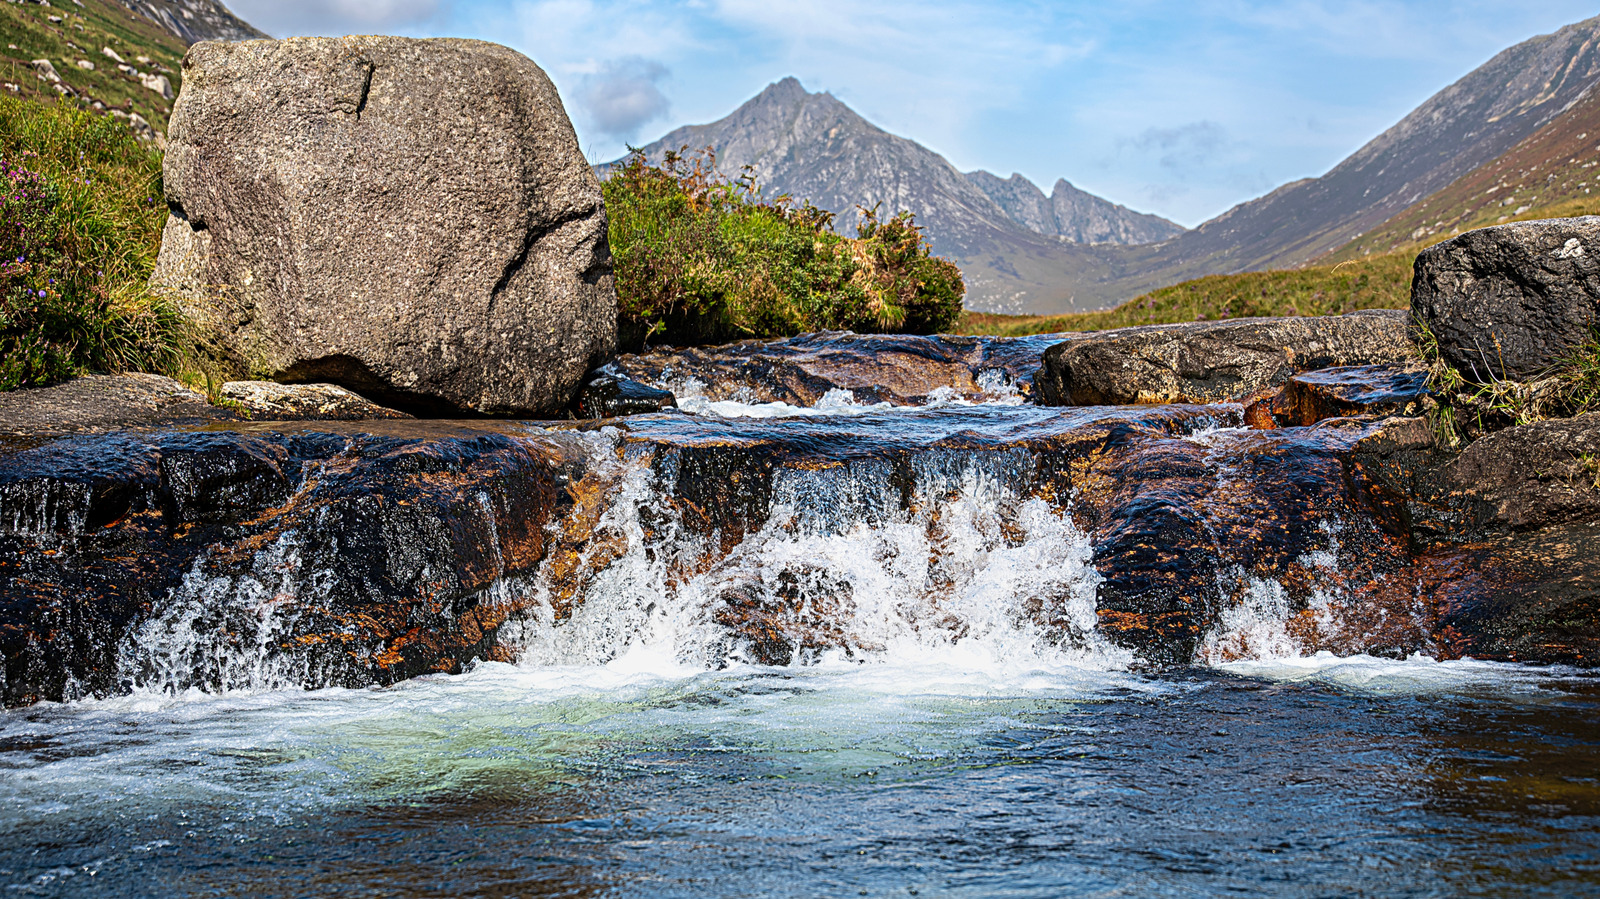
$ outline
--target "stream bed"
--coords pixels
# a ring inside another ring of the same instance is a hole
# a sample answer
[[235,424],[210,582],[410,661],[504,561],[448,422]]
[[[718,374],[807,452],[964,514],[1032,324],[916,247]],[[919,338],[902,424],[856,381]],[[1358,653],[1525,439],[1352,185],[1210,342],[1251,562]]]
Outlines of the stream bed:
[[[174,559],[136,617],[89,628],[77,669],[49,668],[67,639],[40,630],[12,668],[72,697],[0,711],[0,882],[9,896],[232,896],[1570,896],[1600,893],[1600,675],[1578,668],[1473,660],[1447,625],[1462,604],[1436,602],[1474,557],[1421,555],[1374,471],[1406,422],[1346,419],[1278,430],[1247,430],[1238,404],[1051,410],[1002,395],[981,403],[944,396],[909,410],[833,397],[809,407],[687,397],[687,409],[594,426],[228,425],[188,433],[76,438],[14,455],[11,583],[42,589],[157,547]],[[198,505],[211,471],[270,485],[219,512]],[[126,492],[72,487],[107,457],[129,472]],[[401,574],[445,598],[385,607]],[[85,584],[120,597],[121,580]]]

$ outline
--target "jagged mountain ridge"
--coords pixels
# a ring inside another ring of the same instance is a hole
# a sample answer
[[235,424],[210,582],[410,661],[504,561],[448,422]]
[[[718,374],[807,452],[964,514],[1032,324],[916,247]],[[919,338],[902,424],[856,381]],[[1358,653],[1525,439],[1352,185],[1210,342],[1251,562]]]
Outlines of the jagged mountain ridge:
[[255,28],[236,16],[219,0],[122,0],[122,4],[130,10],[145,16],[188,44],[209,40],[233,41],[268,38],[267,34]]
[[1137,212],[1079,189],[1064,179],[1058,179],[1048,197],[1029,179],[1015,172],[1006,180],[983,170],[967,173],[966,177],[998,204],[1008,217],[1032,231],[1057,236],[1074,243],[1136,245],[1162,242],[1184,232],[1183,227],[1159,216]]
[[1571,109],[1600,79],[1600,16],[1511,46],[1437,94],[1321,177],[1291,182],[1258,199],[1244,203],[1192,230],[1154,247],[1094,247],[1093,267],[1068,257],[1045,260],[1037,277],[1046,287],[1026,297],[1028,311],[1051,312],[1083,308],[1086,297],[1105,306],[1136,297],[1149,290],[1206,275],[1294,267],[1318,260],[1503,154]]
[[1407,250],[1441,240],[1463,231],[1513,220],[1600,213],[1600,144],[1600,90],[1591,88],[1578,102],[1533,135],[1488,164],[1476,168],[1446,188],[1409,207],[1329,257],[1327,261],[1341,261],[1367,255]]
[[[680,127],[642,149],[654,161],[668,150],[713,148],[722,173],[734,176],[749,164],[770,193],[785,193],[839,213],[838,227],[845,231],[858,222],[857,204],[889,213],[910,209],[925,228],[936,251],[957,261],[967,275],[969,304],[976,308],[1009,308],[1040,286],[1031,274],[1039,262],[1067,258],[1078,268],[1095,271],[1100,265],[1084,253],[1089,247],[1063,242],[1063,234],[1094,234],[1111,240],[1124,233],[1142,234],[1154,229],[1145,216],[1098,198],[1087,204],[1073,187],[1061,192],[1064,214],[1076,205],[1093,209],[1094,217],[1062,227],[1051,205],[1049,231],[1036,231],[1019,221],[976,182],[932,150],[873,125],[829,93],[809,93],[795,78],[784,78],[716,123]],[[1027,184],[1042,202],[1049,203],[1032,183]]]

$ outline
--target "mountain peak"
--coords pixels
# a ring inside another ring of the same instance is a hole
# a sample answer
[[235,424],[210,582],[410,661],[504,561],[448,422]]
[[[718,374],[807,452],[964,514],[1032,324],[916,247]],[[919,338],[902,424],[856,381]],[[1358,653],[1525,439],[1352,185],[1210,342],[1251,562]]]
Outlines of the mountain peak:
[[769,85],[758,94],[754,101],[761,102],[771,102],[790,103],[802,100],[811,95],[797,78],[793,76],[788,76]]

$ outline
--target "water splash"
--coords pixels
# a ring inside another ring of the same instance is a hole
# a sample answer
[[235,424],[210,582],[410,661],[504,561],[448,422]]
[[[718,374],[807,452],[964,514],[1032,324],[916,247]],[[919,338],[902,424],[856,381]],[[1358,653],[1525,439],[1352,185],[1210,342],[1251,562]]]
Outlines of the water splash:
[[[900,661],[958,652],[991,665],[1069,665],[1111,669],[1128,666],[1132,656],[1107,644],[1095,631],[1095,574],[1089,538],[1066,515],[1041,499],[1016,495],[1004,473],[1006,453],[930,453],[916,464],[909,503],[878,463],[778,471],[769,516],[733,547],[722,548],[719,535],[692,533],[658,473],[643,456],[614,463],[609,501],[576,559],[548,565],[536,582],[538,611],[507,636],[526,666],[619,664],[664,672],[701,670],[739,664],[815,665],[844,661]],[[567,583],[576,571],[582,583]]]

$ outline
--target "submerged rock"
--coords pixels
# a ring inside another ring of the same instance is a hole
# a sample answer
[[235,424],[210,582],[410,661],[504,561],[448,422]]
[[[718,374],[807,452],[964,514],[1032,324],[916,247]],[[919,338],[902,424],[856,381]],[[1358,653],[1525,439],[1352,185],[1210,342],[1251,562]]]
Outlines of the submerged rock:
[[153,282],[178,294],[191,314],[214,330],[214,351],[249,376],[281,381],[336,383],[404,411],[435,415],[461,411],[528,416],[555,415],[569,406],[585,374],[611,354],[616,342],[616,304],[602,195],[554,88],[540,67],[508,48],[476,41],[351,37],[196,44],[185,57],[183,89],[174,109],[163,173],[171,215]]
[[1587,217],[1514,223],[1471,231],[1422,251],[1416,259],[1411,312],[1436,340],[1441,359],[1475,383],[1534,380],[1594,335],[1600,314],[1600,217]]
[[1077,336],[1048,348],[1035,381],[1040,402],[1052,405],[1114,405],[1182,402],[1199,403],[1237,402],[1260,390],[1282,385],[1297,373],[1338,366],[1403,363],[1416,358],[1405,311],[1371,310],[1340,316],[1296,318],[1264,318],[1135,327]]
[[650,387],[628,378],[607,374],[599,374],[591,379],[581,390],[576,404],[578,416],[584,418],[602,418],[659,412],[676,407],[676,399],[671,392]]
[[859,403],[923,404],[935,396],[979,400],[1030,394],[1040,353],[1061,339],[1061,334],[1016,338],[898,335],[860,335],[849,332],[820,332],[774,341],[749,341],[723,346],[660,351],[620,357],[612,367],[628,378],[687,397],[755,403],[780,402],[798,406],[813,406],[834,390]]

